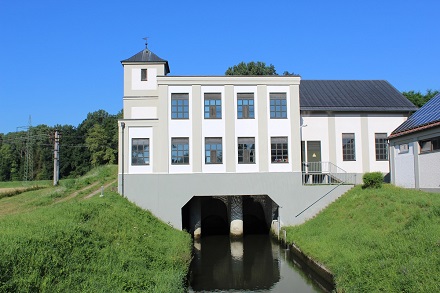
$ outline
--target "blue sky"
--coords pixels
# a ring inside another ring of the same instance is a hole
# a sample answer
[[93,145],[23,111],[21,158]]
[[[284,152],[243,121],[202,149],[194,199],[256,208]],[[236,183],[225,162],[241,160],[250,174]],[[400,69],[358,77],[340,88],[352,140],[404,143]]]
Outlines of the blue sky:
[[19,1],[0,0],[0,133],[15,131],[17,127],[27,125],[30,114],[34,125],[45,124],[49,126],[69,124],[76,126],[86,118],[87,113],[102,109],[113,115],[122,109],[123,73],[120,61],[130,57],[144,48],[144,37],[149,36],[149,49],[170,63],[171,75],[223,75],[227,68],[242,61],[261,61],[274,65],[278,73],[288,71],[300,74],[303,79],[386,79],[400,91],[416,90],[424,93],[427,89],[440,90],[440,28],[438,20],[439,0],[424,0],[314,1],[310,0],[270,1],[146,1],[130,0],[84,1],[27,0]]

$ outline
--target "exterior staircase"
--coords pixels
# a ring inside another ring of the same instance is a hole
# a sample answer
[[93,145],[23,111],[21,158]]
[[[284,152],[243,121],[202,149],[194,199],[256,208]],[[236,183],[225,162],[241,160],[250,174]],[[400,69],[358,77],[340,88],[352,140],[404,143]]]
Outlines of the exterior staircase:
[[330,162],[302,162],[302,181],[303,185],[339,185],[343,184],[350,185],[354,185],[356,182],[356,174],[348,173],[334,164]]

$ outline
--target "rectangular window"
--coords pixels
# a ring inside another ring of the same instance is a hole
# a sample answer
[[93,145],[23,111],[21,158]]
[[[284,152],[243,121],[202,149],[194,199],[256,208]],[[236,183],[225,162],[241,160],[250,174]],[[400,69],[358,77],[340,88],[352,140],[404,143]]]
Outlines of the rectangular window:
[[147,69],[141,69],[141,81],[147,81]]
[[205,138],[205,164],[221,164],[222,162],[222,138]]
[[271,162],[274,163],[288,163],[288,138],[286,137],[271,137]]
[[388,159],[388,151],[387,134],[385,133],[375,133],[375,147],[376,157],[376,161],[387,161]]
[[237,118],[240,119],[254,119],[254,94],[252,93],[238,93],[237,96]]
[[287,117],[287,106],[286,93],[270,93],[270,118],[273,119],[286,119]]
[[440,150],[440,137],[436,137],[428,140],[425,140],[419,141],[420,148],[420,152],[423,153],[435,151]]
[[132,165],[149,165],[150,152],[149,149],[149,138],[133,138],[132,141]]
[[406,153],[410,152],[409,151],[409,144],[400,144],[399,147],[399,154]]
[[343,133],[342,136],[342,145],[343,157],[343,161],[354,161],[356,160],[355,151],[355,137],[354,133]]
[[189,119],[189,95],[186,93],[181,93],[177,94],[171,94],[171,119]]
[[254,164],[255,162],[255,138],[251,137],[247,137],[249,138],[238,138],[238,163],[241,164]]
[[221,119],[222,115],[221,110],[221,94],[219,93],[205,93],[204,98],[204,118],[207,119]]
[[171,164],[174,165],[188,165],[189,163],[189,138],[172,138],[171,143]]

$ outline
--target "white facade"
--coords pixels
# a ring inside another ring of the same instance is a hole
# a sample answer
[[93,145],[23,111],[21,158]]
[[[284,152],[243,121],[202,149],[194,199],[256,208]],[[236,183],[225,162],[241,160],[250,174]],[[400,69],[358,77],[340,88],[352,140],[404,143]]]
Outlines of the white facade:
[[[142,207],[150,210],[165,221],[178,227],[183,220],[182,206],[187,206],[193,197],[210,197],[268,195],[276,204],[285,225],[298,224],[313,216],[350,187],[342,186],[335,190],[333,186],[304,186],[303,161],[328,162],[352,174],[356,174],[359,183],[363,173],[373,171],[389,172],[388,157],[377,160],[376,155],[376,134],[387,135],[407,118],[405,114],[394,112],[386,113],[358,111],[300,111],[300,76],[168,76],[168,63],[157,57],[138,61],[135,57],[140,53],[124,61],[124,78],[123,119],[119,121],[119,191]],[[342,139],[346,133],[354,136],[350,142],[353,147],[351,160],[346,160],[343,153],[347,151]],[[276,217],[274,212],[266,218]],[[324,194],[330,194],[324,199],[320,200]],[[200,210],[200,206],[191,208]],[[280,212],[278,206],[283,208]]]
[[391,182],[399,187],[433,190],[440,191],[440,151],[434,147],[432,151],[423,151],[420,146],[424,141],[428,141],[432,139],[440,140],[440,127],[437,126],[432,128],[424,129],[407,134],[402,136],[398,136],[390,139],[391,165]]
[[[321,161],[326,162],[331,162],[347,172],[361,175],[366,172],[370,172],[379,171],[385,174],[389,173],[389,163],[388,159],[376,159],[376,153],[375,134],[379,133],[384,134],[388,137],[395,128],[406,120],[406,116],[402,114],[383,114],[367,113],[363,114],[355,113],[334,113],[331,115],[324,113],[304,114],[301,115],[303,125],[301,133],[302,141],[319,141],[321,144]],[[355,138],[355,160],[351,161],[344,161],[343,154],[342,133],[353,133]],[[307,159],[307,150],[305,154]]]

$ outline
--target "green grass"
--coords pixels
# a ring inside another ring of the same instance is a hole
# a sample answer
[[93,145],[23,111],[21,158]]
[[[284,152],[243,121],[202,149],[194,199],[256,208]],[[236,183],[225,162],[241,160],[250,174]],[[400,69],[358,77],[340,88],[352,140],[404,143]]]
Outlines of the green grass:
[[358,186],[348,192],[313,219],[300,226],[287,227],[287,241],[298,245],[304,252],[334,272],[337,292],[440,292],[440,194],[430,193],[399,188],[385,184],[381,189],[363,189]]
[[[62,181],[59,186],[24,193],[0,200],[0,292],[182,292],[186,290],[185,282],[191,254],[191,240],[189,234],[174,229],[115,193],[116,182],[104,191],[104,197],[94,196],[89,199],[83,199],[87,194],[116,179],[116,166],[106,166],[95,170],[81,178]],[[95,188],[87,188],[88,184],[96,183]]]
[[0,180],[0,189],[3,188],[18,188],[25,187],[38,186],[42,186],[47,187],[54,183],[50,180],[41,180],[39,181],[11,181],[1,182]]

